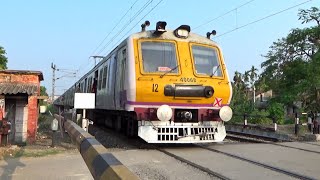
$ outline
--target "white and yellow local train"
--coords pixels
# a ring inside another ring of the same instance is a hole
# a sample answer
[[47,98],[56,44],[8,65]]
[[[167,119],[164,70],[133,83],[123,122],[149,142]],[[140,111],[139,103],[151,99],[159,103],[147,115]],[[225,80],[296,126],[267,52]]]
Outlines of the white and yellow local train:
[[103,124],[123,132],[130,136],[138,136],[149,143],[183,143],[222,142],[226,135],[224,123],[232,118],[232,111],[229,105],[232,95],[232,89],[221,50],[217,44],[209,38],[212,33],[207,33],[207,37],[191,33],[189,25],[182,25],[173,31],[165,29],[166,22],[157,22],[155,30],[146,31],[145,28],[150,24],[147,20],[142,26],[142,31],[131,35],[121,43],[100,62],[77,82],[58,99],[54,103],[59,106],[73,107],[75,92],[87,93],[92,92],[96,93],[96,101],[95,108],[88,113],[89,118],[98,124]]

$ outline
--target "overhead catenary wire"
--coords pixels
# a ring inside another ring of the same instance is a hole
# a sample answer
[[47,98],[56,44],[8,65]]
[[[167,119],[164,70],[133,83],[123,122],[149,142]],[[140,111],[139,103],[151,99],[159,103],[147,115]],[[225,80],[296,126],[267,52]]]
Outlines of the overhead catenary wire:
[[[144,9],[150,5],[153,1],[154,0],[150,0],[146,3],[145,3],[143,7],[138,11],[135,14],[125,26],[114,36],[113,37],[104,47],[98,54],[99,54],[109,46],[107,45],[110,45],[116,37],[128,27],[128,25],[132,23],[132,20],[136,19],[143,11]],[[118,43],[135,27],[149,14],[164,0],[160,0],[157,4],[146,13],[134,26],[132,26],[130,30],[126,32],[126,34],[120,38],[120,40],[116,43]],[[80,71],[82,66],[85,66],[83,65],[77,70]],[[88,60],[88,62],[90,58],[89,56]],[[89,66],[88,66],[86,67],[91,67]],[[87,65],[86,63],[85,65]]]
[[256,0],[251,0],[249,1],[248,1],[245,3],[238,6],[237,7],[230,10],[210,20],[202,24],[197,26],[194,28],[193,29],[195,30],[212,22],[220,18],[225,16],[226,15],[231,13],[232,12],[236,11],[242,7],[247,5],[253,2],[254,1]]
[[131,19],[130,17],[130,20],[124,25],[120,31],[114,35],[102,49],[97,53],[98,55],[104,51],[114,40],[114,39],[128,27],[128,25],[130,25],[134,19],[135,19],[143,12],[145,8],[149,6],[153,1],[154,0],[150,0],[148,1],[137,11]]
[[160,0],[157,4],[144,15],[139,21],[126,32],[115,44],[121,43],[119,42],[122,41],[124,37],[128,35],[132,30],[134,28],[143,20],[145,19],[145,17],[151,13],[163,0]]
[[221,35],[216,36],[216,38],[220,37],[235,31],[243,28],[248,26],[259,22],[274,16],[280,14],[284,12],[292,9],[307,3],[312,1],[314,0],[308,0],[306,1],[305,1],[301,3],[295,5],[282,10],[266,16],[251,22],[235,28],[231,30],[221,34]]
[[115,29],[116,28],[117,28],[120,23],[128,14],[136,4],[139,0],[135,0],[133,4],[130,7],[120,19],[116,24],[111,30],[104,38],[94,50],[88,58],[86,62],[80,65],[77,71],[79,74],[82,70],[83,72],[83,67],[87,65],[87,67],[90,67],[92,66],[89,66],[90,62],[90,60],[91,56],[95,55],[94,54],[101,46],[110,35]]
[[100,47],[105,41],[114,30],[120,23],[125,17],[132,9],[133,7],[139,0],[136,0],[130,7],[126,12],[120,19],[112,29],[105,37],[101,42],[95,49],[91,54],[94,55],[94,54]]

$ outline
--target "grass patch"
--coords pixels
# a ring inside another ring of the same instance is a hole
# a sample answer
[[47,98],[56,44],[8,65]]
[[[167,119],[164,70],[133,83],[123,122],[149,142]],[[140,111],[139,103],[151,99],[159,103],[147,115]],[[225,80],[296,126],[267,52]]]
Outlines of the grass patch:
[[10,158],[14,157],[12,158],[29,157],[41,157],[49,155],[54,155],[59,153],[63,151],[62,150],[54,149],[38,150],[27,150],[27,151],[23,149],[22,149],[18,151],[13,153],[11,156],[6,156],[7,158],[11,157]]

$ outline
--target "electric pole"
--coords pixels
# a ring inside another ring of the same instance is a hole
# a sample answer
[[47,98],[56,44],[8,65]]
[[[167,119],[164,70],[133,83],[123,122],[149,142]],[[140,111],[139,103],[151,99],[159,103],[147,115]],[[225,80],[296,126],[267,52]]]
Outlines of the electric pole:
[[53,75],[52,80],[52,104],[54,100],[55,90],[55,79],[56,81],[55,77],[56,65],[55,66],[52,62],[51,67],[53,72],[52,77]]
[[[72,70],[64,69],[58,69],[55,64],[52,63],[51,65],[52,71],[52,103],[53,103],[55,95],[55,89],[56,85],[55,84],[56,80],[58,80],[65,77],[76,77],[76,71]],[[58,72],[63,73],[65,74],[61,76],[56,78],[56,71],[60,71]]]
[[103,56],[91,56],[88,58],[93,57],[94,59],[95,66],[97,64],[97,60],[96,59],[98,58],[103,59],[105,57]]

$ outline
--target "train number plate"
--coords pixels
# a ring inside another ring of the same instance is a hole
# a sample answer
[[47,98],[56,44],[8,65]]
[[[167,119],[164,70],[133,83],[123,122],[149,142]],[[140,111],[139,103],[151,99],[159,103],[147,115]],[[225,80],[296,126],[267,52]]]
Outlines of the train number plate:
[[196,82],[196,78],[190,78],[182,77],[181,79],[180,77],[180,82]]

